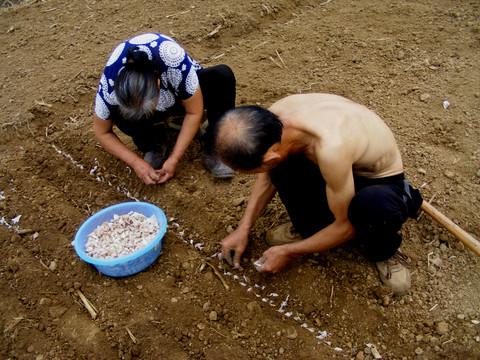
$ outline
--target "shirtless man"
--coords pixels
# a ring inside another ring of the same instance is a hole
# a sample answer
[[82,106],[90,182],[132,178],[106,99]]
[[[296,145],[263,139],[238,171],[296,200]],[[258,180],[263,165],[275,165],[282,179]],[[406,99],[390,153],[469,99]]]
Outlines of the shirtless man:
[[420,193],[412,188],[404,177],[402,159],[393,134],[381,118],[363,106],[336,95],[324,94],[303,94],[289,96],[273,104],[268,110],[255,106],[238,107],[227,112],[218,123],[214,135],[216,152],[223,162],[235,170],[246,173],[259,173],[251,193],[246,210],[236,229],[222,241],[222,254],[230,265],[239,268],[241,256],[247,247],[249,233],[257,218],[278,191],[292,221],[267,232],[267,244],[272,245],[255,264],[260,272],[278,273],[292,258],[333,248],[355,237],[359,240],[366,258],[376,263],[382,282],[397,292],[405,292],[410,286],[410,275],[405,256],[397,251],[402,240],[398,232],[409,216],[414,216],[422,203]]

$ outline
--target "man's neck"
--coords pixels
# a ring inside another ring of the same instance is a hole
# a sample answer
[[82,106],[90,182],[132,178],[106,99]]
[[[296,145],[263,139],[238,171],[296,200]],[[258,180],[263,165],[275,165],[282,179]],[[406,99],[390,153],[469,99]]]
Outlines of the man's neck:
[[304,152],[312,146],[313,141],[311,135],[297,128],[284,124],[284,126],[281,143],[281,150],[286,156],[291,155],[302,152]]

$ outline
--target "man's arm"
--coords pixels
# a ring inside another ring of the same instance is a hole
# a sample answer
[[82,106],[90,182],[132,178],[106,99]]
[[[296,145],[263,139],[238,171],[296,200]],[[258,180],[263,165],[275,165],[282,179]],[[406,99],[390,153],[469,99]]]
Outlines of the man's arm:
[[204,108],[203,97],[200,87],[199,86],[195,93],[189,99],[182,101],[186,112],[181,129],[172,152],[159,171],[160,179],[159,183],[163,183],[173,177],[177,165],[195,136],[200,126],[202,120]]
[[151,165],[137,155],[127,147],[123,143],[113,131],[113,122],[110,120],[104,120],[100,118],[94,113],[94,133],[97,140],[107,151],[118,158],[123,161],[134,170],[139,178],[147,185],[157,183],[160,179],[159,175],[156,172],[151,166]]
[[[253,186],[251,194],[244,214],[238,225],[237,229],[228,236],[222,241],[222,254],[229,264],[236,268],[240,267],[240,259],[248,244],[248,235],[260,214],[268,204],[276,193],[276,189],[272,183],[268,172],[264,172],[259,174]],[[234,252],[233,256],[230,252]]]
[[322,149],[321,153],[317,155],[321,172],[326,182],[326,192],[329,207],[335,218],[334,222],[310,237],[294,243],[273,247],[264,252],[263,257],[259,262],[264,264],[259,271],[262,272],[271,272],[275,273],[281,270],[291,259],[305,254],[324,251],[335,247],[351,239],[355,234],[355,230],[348,218],[348,207],[355,193],[352,169],[351,157],[345,149],[339,148],[328,150]]

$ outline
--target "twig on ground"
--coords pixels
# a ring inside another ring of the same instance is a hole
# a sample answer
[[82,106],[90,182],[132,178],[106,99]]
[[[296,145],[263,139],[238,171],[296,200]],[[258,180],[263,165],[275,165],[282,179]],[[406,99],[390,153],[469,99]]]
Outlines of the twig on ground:
[[50,271],[53,271],[44,263],[43,262],[43,261],[39,259],[40,262],[42,266],[46,269]]
[[319,6],[323,6],[331,2],[333,0],[328,0],[324,2],[320,4],[319,5]]
[[281,62],[284,68],[286,68],[286,66],[278,51],[276,50],[275,50],[277,55]]
[[8,325],[4,328],[4,334],[8,333],[10,331],[23,320],[28,322],[32,325],[34,322],[33,320],[23,317],[25,316],[20,316],[18,317],[14,317],[12,323]]
[[19,229],[21,230],[17,230],[17,234],[20,235],[24,235],[28,234],[33,233],[36,231],[32,229]]
[[177,13],[167,15],[164,17],[168,18],[176,16],[185,14],[190,12],[190,10],[185,10],[187,11],[184,11]]
[[209,328],[218,334],[226,338],[227,338],[227,336],[221,333],[212,327]]
[[52,107],[53,105],[46,103],[42,100],[43,101],[39,101],[35,100],[35,104],[39,105],[40,106]]
[[270,55],[270,60],[276,65],[280,68],[284,68],[271,56]]
[[29,121],[27,121],[26,124],[27,128],[31,134],[32,136],[33,138],[34,136],[34,134],[30,127]]
[[69,80],[70,81],[74,80],[76,78],[81,74],[82,70],[81,69],[78,73]]
[[215,60],[216,60],[226,55],[224,54],[226,53],[224,53],[214,56],[210,59]]
[[268,39],[267,41],[263,41],[262,43],[255,45],[252,49],[253,51],[257,49],[259,47],[269,42]]
[[136,344],[138,340],[135,337],[131,331],[126,327],[125,328],[129,336],[133,342],[135,344]]
[[207,33],[207,37],[212,37],[217,33],[218,33],[221,28],[222,28],[222,24],[219,25],[212,31],[208,34]]
[[93,305],[91,303],[80,290],[77,290],[77,294],[80,298],[85,307],[90,314],[93,319],[96,319],[97,315],[97,311]]
[[274,227],[277,222],[284,213],[284,211],[280,211],[276,216],[272,223],[270,227],[270,229]]
[[208,262],[205,263],[210,266],[213,270],[214,272],[220,280],[226,289],[226,290],[230,290],[230,288],[229,286],[225,281],[221,275],[213,265],[212,265]]
[[41,0],[34,0],[25,5],[27,7],[32,5],[38,2],[39,1]]
[[14,317],[12,322],[6,326],[5,327],[3,331],[4,334],[8,333],[10,331],[19,323],[23,320],[32,321],[22,316],[19,317]]
[[443,345],[444,345],[455,340],[455,338],[451,338],[450,340],[443,342],[442,346]]
[[334,286],[332,285],[331,293],[330,298],[330,307],[333,308],[333,302],[334,290]]

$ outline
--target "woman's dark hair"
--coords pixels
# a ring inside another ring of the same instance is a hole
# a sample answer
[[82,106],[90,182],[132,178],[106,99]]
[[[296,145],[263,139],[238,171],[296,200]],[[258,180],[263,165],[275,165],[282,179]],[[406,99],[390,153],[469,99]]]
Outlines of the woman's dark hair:
[[146,53],[136,47],[127,50],[127,61],[124,67],[119,73],[115,81],[114,88],[120,112],[126,120],[135,121],[151,117],[154,114],[156,102],[159,96],[158,75],[157,69]]
[[214,150],[226,163],[235,169],[248,171],[262,167],[263,156],[271,146],[281,140],[283,125],[279,118],[273,113],[266,109],[256,106],[242,106],[227,111],[218,122],[215,127],[213,136],[214,140]]

